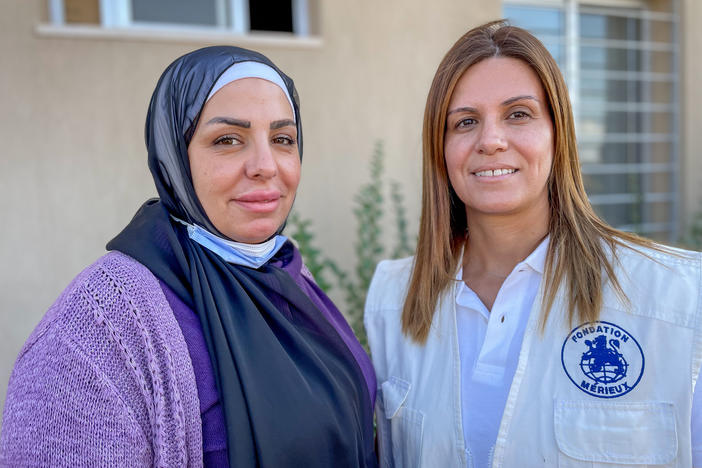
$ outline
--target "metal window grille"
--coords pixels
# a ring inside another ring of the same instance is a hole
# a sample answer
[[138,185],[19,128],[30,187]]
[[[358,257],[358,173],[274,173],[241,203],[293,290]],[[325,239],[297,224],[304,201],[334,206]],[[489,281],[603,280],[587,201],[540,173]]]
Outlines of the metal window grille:
[[678,236],[679,172],[678,155],[679,128],[678,91],[678,0],[601,0],[596,2],[573,0],[512,0],[504,4],[504,15],[513,24],[528,29],[541,39],[557,61],[566,79],[574,109],[579,152],[587,191],[595,210],[613,226],[662,240],[675,241]]

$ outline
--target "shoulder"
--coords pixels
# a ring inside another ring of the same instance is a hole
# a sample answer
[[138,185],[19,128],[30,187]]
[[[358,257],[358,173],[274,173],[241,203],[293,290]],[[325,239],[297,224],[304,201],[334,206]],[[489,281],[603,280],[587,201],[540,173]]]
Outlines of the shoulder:
[[139,380],[146,374],[156,372],[155,365],[169,365],[163,353],[187,355],[187,345],[174,315],[157,279],[146,267],[130,257],[118,252],[110,252],[82,271],[69,285],[50,308],[27,340],[18,358],[18,362],[35,347],[46,350],[50,349],[52,341],[62,341],[68,344],[88,362],[100,369],[106,369],[108,379],[121,380],[117,374],[130,368],[135,377]]
[[376,268],[368,292],[366,303],[366,314],[373,314],[380,311],[401,309],[405,300],[410,277],[414,263],[414,256],[402,259],[381,261]]
[[28,349],[50,329],[54,331],[60,330],[62,335],[81,336],[81,330],[103,324],[106,314],[112,315],[119,309],[114,302],[122,298],[136,296],[157,297],[160,291],[158,281],[147,268],[135,260],[118,252],[110,252],[103,256],[80,272],[62,292],[43,317],[26,342],[20,355]]
[[617,248],[617,261],[614,266],[619,269],[618,276],[630,279],[638,284],[652,284],[656,282],[681,281],[690,287],[699,289],[702,270],[702,253],[663,245],[655,244],[656,249],[627,243],[623,246]]
[[142,325],[146,325],[145,316],[154,317],[146,321],[151,328],[167,328],[177,324],[157,279],[145,266],[130,257],[118,252],[109,252],[78,274],[50,308],[28,341],[28,345],[42,334],[47,327],[54,327],[62,330],[62,334],[73,339],[97,339],[93,332],[106,327],[114,332],[129,334],[138,331],[144,332]]
[[[75,343],[83,350],[88,358],[109,368],[109,360],[127,360],[133,371],[155,372],[154,365],[169,365],[162,353],[187,355],[187,345],[176,319],[157,278],[145,266],[128,256],[118,252],[109,252],[80,273],[59,298],[46,315],[47,326],[55,327],[60,336]],[[107,348],[96,354],[96,348]],[[143,365],[144,369],[138,369],[139,365]]]
[[[87,292],[96,300],[100,300],[100,309],[109,309],[105,300],[113,300],[120,296],[126,298],[135,298],[139,296],[149,297],[162,295],[159,283],[155,276],[143,265],[127,255],[114,251],[106,254],[80,272],[72,281],[59,297],[52,308],[63,309],[76,301]],[[91,304],[87,307],[98,305],[99,304]]]
[[699,268],[702,263],[702,253],[656,243],[654,245],[655,248],[651,248],[637,245],[628,242],[617,249],[617,255],[620,261],[627,265],[633,265],[640,266],[647,269],[660,269],[664,270],[686,272],[687,270],[694,271]]
[[381,377],[385,375],[387,358],[391,360],[392,356],[387,356],[387,350],[401,348],[409,342],[406,336],[402,333],[401,320],[402,311],[407,292],[407,288],[413,265],[413,257],[397,260],[388,260],[380,262],[377,267],[369,288],[366,300],[364,318],[364,324],[376,372]]
[[702,308],[700,296],[702,289],[702,253],[656,244],[661,250],[629,244],[618,248],[614,266],[616,276],[630,302],[632,312],[686,325],[694,323]]
[[147,267],[130,257],[122,253],[114,251],[106,254],[84,270],[72,284],[80,288],[86,288],[93,292],[99,297],[108,296],[113,298],[116,292],[125,299],[161,298],[163,294],[158,280]]

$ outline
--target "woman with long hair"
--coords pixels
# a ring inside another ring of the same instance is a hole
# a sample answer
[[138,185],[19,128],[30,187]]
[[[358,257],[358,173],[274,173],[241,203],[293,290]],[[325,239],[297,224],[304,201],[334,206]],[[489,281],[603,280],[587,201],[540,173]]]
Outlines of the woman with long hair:
[[454,44],[439,65],[427,98],[423,129],[423,195],[418,244],[414,258],[380,263],[368,293],[365,322],[379,385],[377,421],[381,463],[405,467],[498,467],[689,466],[702,464],[702,422],[693,410],[693,393],[702,360],[701,254],[672,249],[609,226],[594,213],[584,190],[576,145],[574,121],[566,86],[557,65],[543,45],[529,32],[498,20],[470,30]]
[[0,466],[176,467],[187,466],[275,467],[377,467],[374,448],[372,411],[376,385],[371,363],[339,311],[314,282],[294,245],[281,234],[296,195],[301,170],[302,136],[298,97],[293,82],[262,54],[234,47],[218,46],[197,50],[177,59],[163,73],[152,96],[146,123],[148,162],[160,198],[145,202],[126,228],[107,245],[110,252],[79,274],[45,315],[19,354],[9,383],[0,442]]

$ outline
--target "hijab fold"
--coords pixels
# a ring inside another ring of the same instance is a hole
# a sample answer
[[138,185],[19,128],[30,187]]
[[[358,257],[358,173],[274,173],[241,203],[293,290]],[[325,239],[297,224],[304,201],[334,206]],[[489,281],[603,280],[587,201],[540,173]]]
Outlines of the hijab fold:
[[227,263],[218,255],[189,238],[186,227],[173,220],[172,216],[203,227],[212,234],[223,237],[208,219],[195,194],[189,170],[187,146],[201,110],[217,78],[233,64],[243,61],[255,61],[268,65],[280,75],[292,99],[301,155],[302,138],[297,94],[292,81],[262,55],[240,48],[219,46],[201,49],[178,59],[166,69],[154,92],[147,117],[146,138],[150,166],[160,198],[148,201],[140,208],[130,223],[106,248],[125,253],[140,262],[165,283],[198,315],[211,360],[226,422],[229,465],[233,467],[356,467],[377,466],[373,447],[372,404],[362,371],[350,350],[336,330],[287,272],[272,263],[286,265],[295,253],[295,248],[288,240],[269,262],[257,268]]

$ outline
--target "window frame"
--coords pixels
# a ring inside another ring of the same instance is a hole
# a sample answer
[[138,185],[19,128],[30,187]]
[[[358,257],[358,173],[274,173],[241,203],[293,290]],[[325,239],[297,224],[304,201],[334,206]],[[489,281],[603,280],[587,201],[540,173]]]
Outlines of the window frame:
[[[132,20],[131,0],[99,0],[100,18],[99,27],[107,29],[130,29],[137,30],[176,31],[191,30],[203,32],[226,33],[237,35],[247,35],[251,33],[249,14],[249,0],[214,0],[217,13],[217,24],[212,26],[142,22]],[[308,0],[291,0],[292,6],[293,28],[292,35],[303,38],[310,36],[309,5]],[[64,0],[48,0],[49,23],[54,27],[73,27],[65,21]],[[278,35],[287,33],[271,32]],[[269,33],[262,30],[263,34]],[[229,10],[229,16],[225,13]]]

